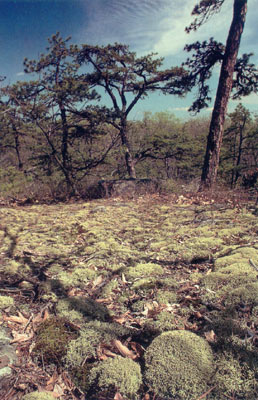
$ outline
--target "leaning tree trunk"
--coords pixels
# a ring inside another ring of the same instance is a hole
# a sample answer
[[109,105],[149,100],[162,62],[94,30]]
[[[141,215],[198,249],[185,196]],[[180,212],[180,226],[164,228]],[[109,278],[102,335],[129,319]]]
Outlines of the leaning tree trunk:
[[247,0],[234,0],[234,5],[233,18],[229,32],[226,45],[225,52],[221,69],[214,107],[212,115],[207,143],[206,151],[201,178],[200,191],[205,190],[212,189],[216,180],[219,163],[219,158],[223,135],[225,119],[229,97],[232,89],[234,69],[240,44],[241,36],[243,31],[247,9]]

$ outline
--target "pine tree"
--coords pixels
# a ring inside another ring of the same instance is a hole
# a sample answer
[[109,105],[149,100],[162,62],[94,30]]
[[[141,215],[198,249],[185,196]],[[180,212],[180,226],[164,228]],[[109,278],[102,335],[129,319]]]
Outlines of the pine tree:
[[[191,62],[189,58],[185,64],[188,65],[191,71],[192,84],[199,86],[199,95],[192,107],[192,110],[197,111],[206,106],[209,99],[209,87],[205,81],[211,77],[211,70],[217,62],[221,62],[221,67],[216,96],[211,119],[205,157],[202,172],[200,190],[212,189],[216,181],[223,135],[224,125],[228,102],[233,88],[235,91],[234,97],[238,98],[258,89],[258,72],[254,65],[249,63],[249,58],[252,54],[245,54],[241,59],[237,60],[241,37],[243,32],[247,10],[247,0],[233,0],[233,17],[229,31],[225,47],[211,38],[209,42],[206,41],[201,44],[197,42],[192,45],[186,46],[187,51],[195,50],[196,54]],[[225,0],[201,0],[195,7],[192,14],[197,16],[193,23],[185,30],[188,32],[197,29],[214,14],[220,11]],[[234,71],[237,75],[234,80]]]

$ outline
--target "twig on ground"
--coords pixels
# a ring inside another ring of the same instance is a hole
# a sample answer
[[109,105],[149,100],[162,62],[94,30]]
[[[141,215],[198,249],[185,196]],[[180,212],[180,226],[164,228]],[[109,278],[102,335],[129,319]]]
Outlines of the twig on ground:
[[258,268],[255,264],[252,259],[249,259],[249,262],[252,267],[258,272]]

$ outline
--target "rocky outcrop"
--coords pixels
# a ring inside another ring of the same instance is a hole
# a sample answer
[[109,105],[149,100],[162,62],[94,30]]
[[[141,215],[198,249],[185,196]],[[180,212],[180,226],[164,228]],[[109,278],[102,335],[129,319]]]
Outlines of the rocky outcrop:
[[158,183],[151,179],[126,179],[106,180],[102,180],[98,182],[99,189],[99,193],[101,197],[117,196],[124,196],[138,194],[143,194],[153,192],[158,189]]
[[4,328],[0,328],[0,381],[5,378],[11,375],[12,374],[12,370],[9,366],[9,365],[14,363],[17,358],[16,355],[15,351],[15,347],[11,344],[11,339],[8,333]]

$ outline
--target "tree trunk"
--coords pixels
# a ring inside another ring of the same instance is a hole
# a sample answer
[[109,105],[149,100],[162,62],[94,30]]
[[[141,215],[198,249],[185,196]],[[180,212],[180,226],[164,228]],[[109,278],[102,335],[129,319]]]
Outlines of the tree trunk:
[[222,142],[224,128],[224,124],[229,97],[232,89],[233,77],[234,69],[240,44],[241,36],[243,31],[247,9],[247,0],[234,0],[234,5],[233,18],[227,40],[223,62],[221,68],[219,81],[212,115],[207,143],[206,152],[203,167],[199,191],[212,189],[216,181],[219,162],[220,151]]
[[234,182],[236,186],[236,184],[240,176],[240,174],[239,167],[242,159],[242,155],[244,136],[244,131],[246,122],[246,118],[244,116],[244,120],[243,123],[240,127],[239,134],[239,142],[237,159],[236,164],[236,169],[235,182]]
[[68,127],[65,108],[62,103],[60,101],[59,106],[61,114],[62,128],[62,142],[61,146],[62,162],[63,172],[65,176],[68,195],[71,196],[75,195],[77,192],[71,177],[70,170],[68,155]]
[[135,165],[130,146],[127,135],[126,125],[126,121],[121,121],[121,125],[120,134],[122,145],[124,149],[125,155],[125,161],[127,170],[129,177],[134,179],[136,178]]

